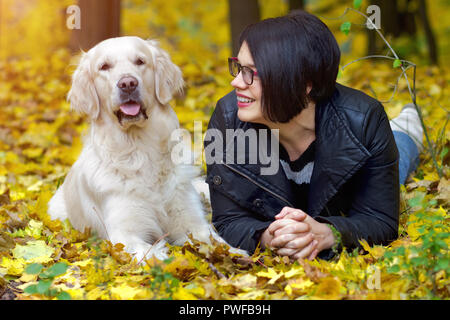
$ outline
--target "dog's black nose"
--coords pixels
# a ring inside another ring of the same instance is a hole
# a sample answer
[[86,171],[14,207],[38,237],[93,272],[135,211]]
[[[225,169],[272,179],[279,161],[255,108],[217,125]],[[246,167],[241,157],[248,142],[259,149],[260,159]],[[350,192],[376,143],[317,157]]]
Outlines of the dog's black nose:
[[129,76],[125,76],[118,81],[117,86],[123,91],[127,93],[131,93],[135,90],[138,85],[138,81],[135,77]]

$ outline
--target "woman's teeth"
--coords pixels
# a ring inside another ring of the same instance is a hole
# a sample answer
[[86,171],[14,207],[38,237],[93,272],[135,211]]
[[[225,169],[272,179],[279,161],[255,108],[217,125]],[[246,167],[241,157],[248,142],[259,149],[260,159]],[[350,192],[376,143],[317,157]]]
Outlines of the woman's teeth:
[[238,95],[237,99],[239,102],[244,103],[250,103],[254,101],[254,99],[246,98],[239,96]]

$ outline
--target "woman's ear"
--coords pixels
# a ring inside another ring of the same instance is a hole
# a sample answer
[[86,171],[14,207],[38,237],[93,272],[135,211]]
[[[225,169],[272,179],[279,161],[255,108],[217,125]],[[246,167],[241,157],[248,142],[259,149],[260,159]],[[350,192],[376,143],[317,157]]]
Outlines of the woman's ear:
[[87,114],[91,119],[95,120],[98,118],[100,111],[99,99],[91,76],[88,53],[83,53],[77,68],[72,77],[72,85],[67,98],[71,105],[72,109],[80,113]]
[[306,94],[309,95],[312,89],[312,84],[310,83],[307,84]]
[[159,47],[158,42],[154,40],[147,40],[147,44],[148,44],[152,53],[155,72],[155,91],[158,101],[163,105],[167,104],[172,99],[175,94],[181,94],[184,86],[184,82],[180,68],[171,61],[169,54]]

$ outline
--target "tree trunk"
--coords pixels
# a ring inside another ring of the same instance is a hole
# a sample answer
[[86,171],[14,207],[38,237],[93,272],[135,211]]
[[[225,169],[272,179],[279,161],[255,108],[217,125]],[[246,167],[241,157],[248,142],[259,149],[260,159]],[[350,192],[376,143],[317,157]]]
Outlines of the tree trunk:
[[304,10],[305,6],[304,0],[289,0],[289,11],[298,10]]
[[239,38],[241,33],[247,25],[255,23],[260,20],[260,12],[258,0],[228,0],[229,8],[229,18],[231,29],[232,48],[232,52],[233,56],[237,55],[239,51]]
[[429,21],[427,13],[427,8],[425,0],[419,0],[419,6],[418,13],[422,22],[424,29],[424,30],[428,45],[428,51],[431,64],[432,63],[436,65],[438,65],[438,60],[437,47],[436,40]]
[[[384,35],[390,35],[395,38],[398,37],[402,34],[406,34],[410,36],[416,36],[415,12],[409,12],[408,9],[411,0],[407,0],[402,4],[396,0],[372,0],[370,4],[379,6],[381,14],[381,30]],[[368,47],[367,51],[369,55],[375,54],[381,50],[380,47],[384,47],[384,43],[379,39],[374,30],[368,30]]]
[[86,51],[88,50],[101,41],[112,37],[116,37],[120,35],[120,0],[78,0],[78,5],[81,11],[81,29],[73,29],[72,32],[70,42],[70,48],[75,51],[82,50]]
[[[394,37],[398,37],[402,34],[406,34],[410,37],[417,37],[417,29],[416,18],[422,22],[423,27],[428,46],[428,53],[430,62],[437,65],[438,64],[437,41],[432,30],[427,13],[427,6],[425,0],[417,0],[418,8],[413,12],[409,11],[408,9],[415,0],[408,0],[405,2],[401,2],[397,0],[372,0],[371,4],[379,5],[382,17],[381,22],[382,32],[386,35],[391,35]],[[367,51],[368,55],[372,55],[378,53],[384,44],[382,44],[373,30],[368,30],[368,46]]]

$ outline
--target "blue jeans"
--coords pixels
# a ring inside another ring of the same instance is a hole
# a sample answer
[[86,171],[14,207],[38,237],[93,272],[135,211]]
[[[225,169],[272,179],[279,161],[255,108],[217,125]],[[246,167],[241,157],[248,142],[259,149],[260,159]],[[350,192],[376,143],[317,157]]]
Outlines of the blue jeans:
[[411,137],[404,133],[399,131],[393,131],[394,137],[399,153],[399,180],[400,184],[404,184],[406,180],[410,173],[414,171],[417,167],[419,163],[419,151],[416,145],[413,141]]

